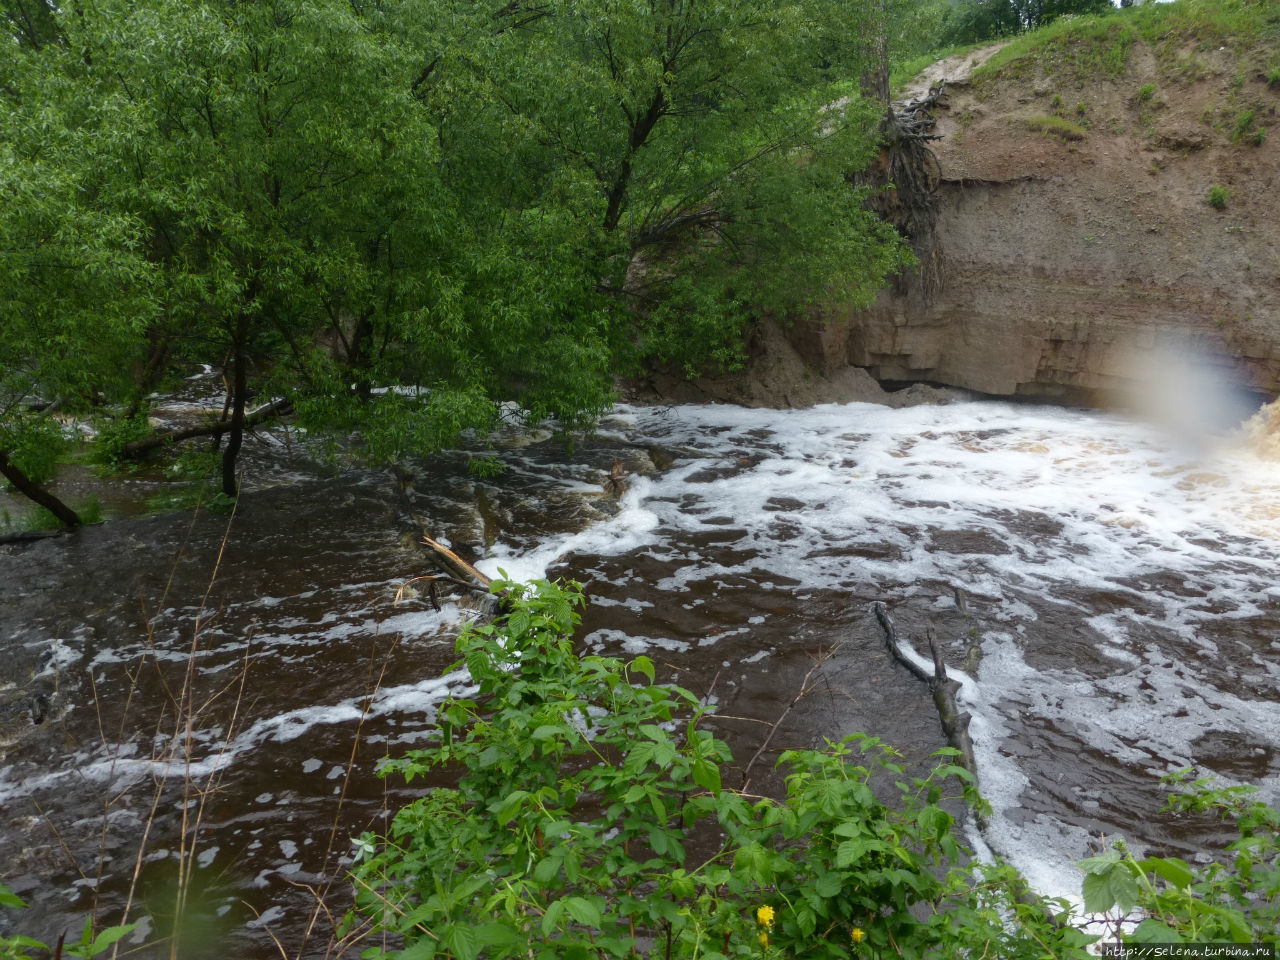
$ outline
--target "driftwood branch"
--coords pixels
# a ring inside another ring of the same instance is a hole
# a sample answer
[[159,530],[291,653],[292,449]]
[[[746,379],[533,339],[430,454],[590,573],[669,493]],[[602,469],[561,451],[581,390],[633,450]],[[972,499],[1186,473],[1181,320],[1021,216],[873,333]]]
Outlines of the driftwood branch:
[[886,642],[895,658],[910,670],[913,675],[929,685],[942,726],[950,745],[960,753],[960,763],[976,777],[977,767],[972,742],[968,731],[971,715],[958,708],[956,696],[961,684],[947,676],[946,668],[932,627],[928,627],[927,634],[934,668],[931,674],[903,652],[886,605],[877,600],[872,605],[872,609],[883,631]]
[[482,587],[487,591],[493,581],[451,550],[424,533],[421,541],[433,555],[436,561],[454,577],[470,585]]
[[[211,422],[151,436],[125,444],[119,454],[126,459],[135,459],[168,445],[184,440],[224,433],[230,429],[230,422],[224,419],[215,422]],[[243,421],[243,428],[250,429],[274,418],[285,415],[292,410],[291,401],[280,399],[271,402],[246,415]]]
[[922,682],[932,683],[932,677],[912,659],[906,656],[900,646],[892,619],[888,614],[886,605],[882,602],[877,601],[872,604],[872,609],[883,631],[887,645],[895,658]]

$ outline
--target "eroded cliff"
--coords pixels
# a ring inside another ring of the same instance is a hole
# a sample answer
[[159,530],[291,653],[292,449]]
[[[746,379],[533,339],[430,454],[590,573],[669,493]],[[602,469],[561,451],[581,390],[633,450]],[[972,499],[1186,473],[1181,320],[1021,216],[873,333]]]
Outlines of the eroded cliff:
[[827,369],[847,363],[867,368],[880,381],[930,381],[990,393],[1108,404],[1148,378],[1153,363],[1192,356],[1231,373],[1245,388],[1274,396],[1280,392],[1280,136],[1267,136],[1280,104],[1280,85],[1263,67],[1266,51],[1135,43],[1121,72],[1113,76],[1074,77],[1050,56],[1014,63],[993,76],[953,77],[934,148],[942,170],[937,238],[943,255],[943,289],[929,301],[913,286],[884,293],[872,309],[847,315],[834,310],[834,329],[821,330],[810,320],[792,332],[803,353]]
[[[942,257],[941,290],[927,298],[909,277],[869,309],[855,312],[834,304],[823,315],[797,320],[784,331],[789,349],[770,331],[761,334],[747,377],[655,385],[666,394],[784,405],[816,399],[855,399],[849,367],[863,368],[881,383],[926,382],[998,395],[1033,397],[1090,405],[1123,404],[1172,363],[1194,360],[1256,395],[1280,393],[1280,49],[1171,35],[1154,42],[1127,40],[1111,63],[1088,62],[1089,52],[1061,45],[992,69],[979,65],[998,48],[933,66],[906,95],[916,95],[940,76],[949,81],[933,147],[941,167],[936,241]],[[779,360],[779,352],[794,350],[809,368],[796,387],[794,358]]]

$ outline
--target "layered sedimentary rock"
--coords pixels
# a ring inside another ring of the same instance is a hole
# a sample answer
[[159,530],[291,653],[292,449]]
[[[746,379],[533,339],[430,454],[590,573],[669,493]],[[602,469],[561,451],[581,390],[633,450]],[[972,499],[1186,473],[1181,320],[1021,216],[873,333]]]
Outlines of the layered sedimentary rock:
[[[1194,77],[1173,70],[1182,57],[1136,45],[1120,77],[1065,81],[1037,63],[1000,78],[953,84],[934,147],[942,169],[937,237],[944,258],[943,289],[928,301],[910,281],[884,293],[871,309],[853,313],[834,306],[825,317],[808,318],[789,330],[790,342],[812,366],[829,373],[847,364],[864,367],[880,381],[925,381],[996,394],[1104,404],[1137,390],[1174,362],[1193,362],[1228,375],[1245,389],[1274,396],[1280,392],[1280,137],[1257,132],[1277,123],[1280,91],[1235,50],[1189,51],[1198,66]],[[1226,191],[1224,207],[1209,202],[1214,186]],[[1041,132],[1056,117],[1063,135]],[[1240,131],[1248,112],[1253,124]]]

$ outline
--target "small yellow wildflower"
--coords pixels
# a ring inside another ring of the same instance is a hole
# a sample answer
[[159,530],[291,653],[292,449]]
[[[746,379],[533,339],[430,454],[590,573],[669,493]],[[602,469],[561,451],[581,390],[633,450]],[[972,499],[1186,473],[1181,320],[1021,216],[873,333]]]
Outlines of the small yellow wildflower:
[[865,937],[865,932],[860,928],[855,927],[851,931],[851,941],[856,944],[864,941]]
[[769,944],[769,940],[767,932],[761,931],[758,935],[759,942],[762,948],[767,949]]
[[756,914],[758,923],[767,929],[771,929],[774,923],[775,913],[771,906],[765,905],[758,908]]

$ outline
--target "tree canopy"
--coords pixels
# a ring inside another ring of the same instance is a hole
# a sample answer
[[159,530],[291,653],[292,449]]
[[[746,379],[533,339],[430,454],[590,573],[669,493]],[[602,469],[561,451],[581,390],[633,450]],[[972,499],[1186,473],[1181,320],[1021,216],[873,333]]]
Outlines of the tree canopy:
[[1112,0],[961,0],[951,6],[939,26],[938,39],[941,45],[974,43],[1039,28],[1064,15],[1104,13],[1112,9]]
[[[121,417],[145,414],[147,396],[169,377],[202,362],[224,371],[228,389],[221,487],[234,496],[240,436],[254,403],[283,397],[306,425],[335,432],[357,431],[374,459],[430,453],[495,424],[501,402],[512,401],[529,417],[580,426],[610,404],[613,376],[651,358],[698,368],[736,360],[744,329],[761,315],[785,316],[818,301],[866,302],[906,256],[897,234],[869,213],[848,177],[872,156],[880,107],[856,95],[866,53],[861,7],[834,0],[727,0],[714,6],[688,1],[545,0],[488,6],[457,0],[262,0],[98,0],[94,3],[6,0],[10,39],[0,61],[0,186],[6,197],[0,273],[0,454],[34,485],[48,477],[32,451],[49,449],[50,410]],[[374,389],[412,383],[418,392]]]

